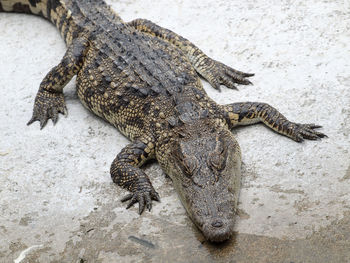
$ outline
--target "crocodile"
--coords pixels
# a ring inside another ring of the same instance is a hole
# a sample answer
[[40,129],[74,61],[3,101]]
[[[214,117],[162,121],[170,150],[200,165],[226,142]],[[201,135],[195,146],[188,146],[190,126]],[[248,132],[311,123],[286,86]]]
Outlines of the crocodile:
[[211,58],[188,40],[173,32],[145,19],[136,19],[127,23],[107,4],[102,0],[0,0],[0,11],[27,13],[41,16],[56,25],[67,46],[67,50],[59,64],[52,68],[41,83],[34,102],[33,115],[27,125],[39,120],[41,130],[50,119],[56,124],[59,114],[67,114],[63,92],[65,86],[76,74],[76,88],[78,96],[83,105],[94,113],[114,126],[123,134],[131,140],[116,156],[111,165],[110,172],[113,182],[131,192],[120,201],[128,201],[127,209],[138,203],[140,215],[145,209],[151,210],[153,201],[160,201],[159,195],[152,185],[148,175],[140,168],[149,160],[156,159],[165,173],[170,177],[182,203],[191,219],[208,241],[221,242],[232,237],[240,189],[241,167],[241,153],[239,145],[231,132],[234,127],[261,122],[276,132],[299,142],[305,139],[316,140],[327,136],[315,130],[321,126],[313,124],[303,124],[291,122],[272,106],[261,102],[238,102],[225,105],[218,104],[209,97],[203,88],[200,77],[204,78],[218,91],[222,85],[235,90],[237,84],[247,85],[252,83],[247,79],[255,74],[239,71]]

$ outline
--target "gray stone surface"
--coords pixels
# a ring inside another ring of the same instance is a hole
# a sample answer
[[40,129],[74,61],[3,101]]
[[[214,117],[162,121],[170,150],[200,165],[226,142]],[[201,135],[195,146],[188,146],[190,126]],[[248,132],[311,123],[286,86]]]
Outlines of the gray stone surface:
[[115,129],[83,108],[79,102],[72,81],[65,90],[69,114],[67,118],[61,118],[55,127],[50,123],[40,132],[38,124],[25,125],[31,116],[33,101],[39,84],[49,69],[59,62],[65,51],[65,46],[54,26],[40,18],[21,14],[0,14],[0,249],[0,262],[231,262],[347,262],[350,257],[350,72],[350,3],[339,0],[284,1],[162,0],[156,2],[149,0],[121,1],[109,0],[113,7],[126,21],[140,17],[149,19],[190,39],[212,57],[243,71],[255,72],[254,86],[240,86],[238,92],[224,88],[220,94],[204,83],[210,96],[220,103],[243,101],[263,101],[275,106],[290,119],[299,122],[313,122],[323,125],[323,130],[330,138],[320,141],[310,141],[298,144],[271,131],[262,125],[239,128],[234,131],[243,151],[243,181],[236,227],[237,234],[230,242],[217,246],[207,243],[188,218],[177,197],[170,180],[166,178],[156,163],[147,165],[146,169],[162,199],[162,203],[155,203],[152,211],[139,216],[136,208],[126,210],[119,200],[126,192],[112,183],[109,174],[109,166],[115,156],[128,141]]

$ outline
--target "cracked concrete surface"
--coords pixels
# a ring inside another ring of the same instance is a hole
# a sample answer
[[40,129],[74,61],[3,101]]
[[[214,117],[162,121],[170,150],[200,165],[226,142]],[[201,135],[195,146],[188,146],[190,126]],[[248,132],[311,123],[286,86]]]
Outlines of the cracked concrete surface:
[[342,0],[280,1],[251,0],[245,1],[205,0],[143,1],[109,0],[110,5],[127,21],[140,17],[149,19],[182,35],[195,43],[210,56],[238,69],[257,73],[253,80],[254,86],[239,86],[239,92],[223,88],[220,94],[204,83],[207,93],[219,103],[242,101],[264,101],[276,107],[291,120],[299,122],[313,122],[323,125],[323,130],[330,137],[321,141],[309,141],[299,144],[276,134],[262,125],[240,128],[233,131],[241,145],[243,157],[243,179],[235,237],[227,243],[219,245],[208,244],[187,217],[170,180],[166,178],[156,163],[147,165],[146,170],[162,199],[162,203],[155,203],[152,211],[139,216],[135,207],[127,211],[119,200],[126,192],[110,182],[109,169],[110,163],[128,140],[112,127],[84,109],[77,99],[73,80],[65,90],[69,117],[60,119],[56,126],[49,124],[41,132],[37,124],[25,126],[31,115],[33,101],[39,84],[49,69],[59,62],[65,51],[65,46],[54,26],[39,17],[20,14],[0,14],[0,206],[0,262],[129,262],[349,262],[350,256],[350,73],[350,3]]

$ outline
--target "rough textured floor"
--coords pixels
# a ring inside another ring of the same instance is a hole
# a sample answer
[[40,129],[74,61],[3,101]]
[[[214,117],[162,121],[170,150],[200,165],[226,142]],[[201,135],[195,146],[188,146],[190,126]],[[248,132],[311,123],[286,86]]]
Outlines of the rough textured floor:
[[219,246],[208,244],[186,216],[169,179],[165,177],[156,162],[147,166],[147,171],[162,199],[162,203],[155,203],[152,211],[139,216],[135,207],[127,211],[119,200],[126,192],[110,182],[109,169],[110,163],[127,141],[118,131],[84,109],[77,99],[72,80],[65,92],[69,114],[67,118],[61,118],[55,127],[51,123],[41,132],[37,123],[29,127],[25,125],[31,116],[34,98],[39,84],[49,69],[59,62],[65,51],[65,46],[56,29],[43,19],[28,15],[0,14],[0,262],[226,262],[349,262],[350,249],[350,3],[339,0],[284,1],[161,0],[156,3],[150,0],[108,0],[126,21],[140,17],[149,19],[190,39],[212,57],[244,71],[255,72],[254,86],[240,86],[239,92],[223,88],[220,94],[205,83],[205,87],[211,97],[221,103],[240,101],[261,101],[270,103],[292,120],[300,122],[314,122],[324,126],[323,130],[330,138],[321,141],[298,144],[271,131],[261,125],[241,128],[234,131],[240,143],[243,154],[243,181],[236,227],[237,234],[232,240]]

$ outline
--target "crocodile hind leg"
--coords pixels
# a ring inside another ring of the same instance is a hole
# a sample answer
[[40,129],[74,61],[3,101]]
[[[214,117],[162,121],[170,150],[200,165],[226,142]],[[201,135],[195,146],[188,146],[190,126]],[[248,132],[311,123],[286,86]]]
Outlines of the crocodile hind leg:
[[188,40],[169,30],[161,27],[150,21],[145,19],[137,19],[127,23],[131,26],[142,32],[147,33],[165,40],[169,42],[181,50],[187,57],[198,73],[202,76],[216,89],[220,90],[220,85],[224,85],[229,88],[236,89],[235,83],[247,85],[252,83],[246,78],[255,75],[251,73],[245,73],[234,69],[218,61],[212,59],[192,43]]
[[123,202],[130,200],[127,209],[138,202],[139,204],[139,214],[141,214],[146,206],[148,210],[151,210],[152,204],[152,199],[157,201],[161,200],[158,194],[154,189],[148,177],[139,167],[146,161],[154,157],[155,143],[148,138],[140,140],[138,140],[126,146],[117,156],[113,162],[110,169],[111,177],[115,183],[132,192],[121,200]]
[[79,70],[82,65],[84,55],[87,48],[87,41],[80,39],[75,39],[69,47],[64,56],[59,64],[50,70],[41,83],[35,99],[32,118],[30,120],[27,125],[39,120],[41,129],[46,125],[49,118],[55,123],[57,122],[59,113],[66,114],[67,110],[66,109],[63,93],[63,88]]
[[235,103],[223,106],[225,118],[228,123],[230,128],[240,125],[247,125],[259,122],[263,122],[264,124],[272,129],[278,133],[286,136],[298,142],[305,140],[303,139],[315,140],[320,138],[327,137],[325,134],[315,131],[316,128],[321,128],[321,126],[313,124],[303,124],[291,122],[277,110],[271,106],[265,103],[255,102],[245,102],[241,103]]

